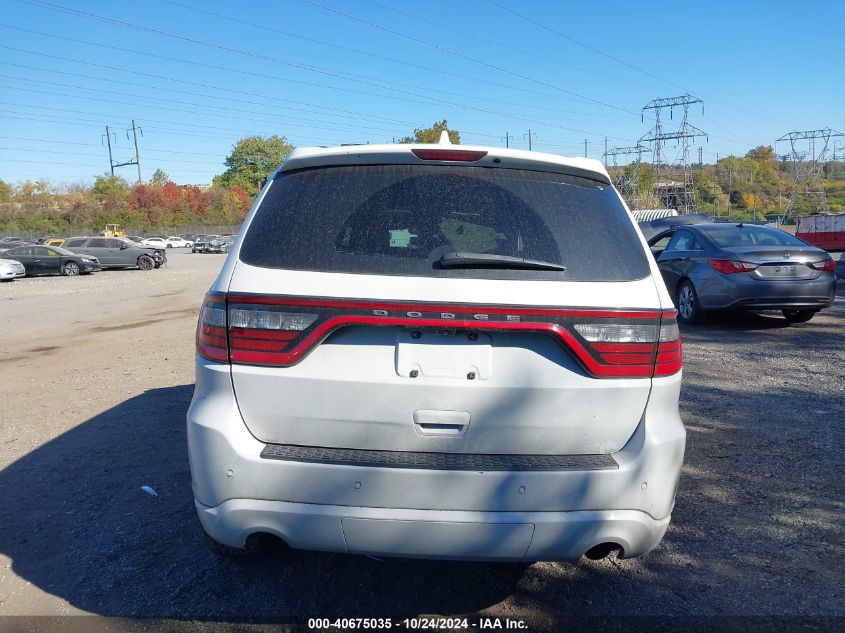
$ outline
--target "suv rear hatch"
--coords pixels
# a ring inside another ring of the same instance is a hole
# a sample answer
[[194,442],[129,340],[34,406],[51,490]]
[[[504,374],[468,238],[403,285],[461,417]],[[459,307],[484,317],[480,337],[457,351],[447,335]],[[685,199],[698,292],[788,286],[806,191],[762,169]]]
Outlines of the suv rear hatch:
[[370,450],[488,454],[568,455],[610,453],[623,447],[643,415],[654,373],[675,373],[680,367],[680,348],[674,318],[663,315],[644,249],[618,196],[598,172],[595,179],[553,172],[422,162],[417,163],[328,166],[279,172],[267,190],[243,238],[226,296],[210,296],[202,315],[198,339],[200,349],[231,360],[233,385],[244,421],[254,436],[266,443]]

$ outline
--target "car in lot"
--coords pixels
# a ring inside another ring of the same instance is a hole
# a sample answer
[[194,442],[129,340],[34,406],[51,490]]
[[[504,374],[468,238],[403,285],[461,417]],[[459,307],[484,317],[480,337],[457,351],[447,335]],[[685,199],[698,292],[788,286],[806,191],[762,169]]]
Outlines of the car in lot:
[[30,245],[36,243],[33,241],[24,239],[20,237],[12,236],[0,238],[0,251],[4,251],[13,248],[26,245]]
[[778,229],[748,224],[702,223],[670,228],[652,237],[649,244],[668,290],[675,300],[681,322],[697,323],[704,319],[708,311],[719,310],[748,311],[779,310],[790,323],[808,322],[818,311],[831,305],[835,297],[835,263],[828,253]]
[[17,261],[23,265],[27,276],[54,274],[73,276],[90,273],[99,270],[100,266],[96,257],[77,254],[62,248],[43,245],[30,245],[13,248],[0,254],[0,257]]
[[65,240],[64,238],[52,238],[47,240],[46,240],[45,244],[49,246],[63,247]]
[[195,240],[192,247],[192,253],[206,253],[212,240],[222,239],[222,235],[198,235]]
[[19,261],[12,259],[4,259],[0,254],[0,280],[5,281],[11,281],[17,278],[24,277],[26,273],[24,265]]
[[164,248],[156,248],[141,245],[125,238],[77,237],[67,238],[65,248],[75,253],[97,257],[102,268],[125,268],[136,267],[142,270],[149,270],[163,266],[167,261]]
[[686,443],[678,406],[682,358],[676,311],[644,242],[600,161],[509,149],[448,144],[448,136],[438,144],[294,149],[259,195],[201,309],[197,329],[196,384],[186,423],[195,504],[203,527],[218,550],[250,548],[274,537],[294,548],[379,555],[485,560],[566,560],[602,557],[617,549],[624,558],[645,554],[659,543],[669,523]]
[[837,279],[845,279],[845,252],[840,253],[839,259],[836,265],[835,271],[835,275]]
[[205,252],[210,253],[228,253],[234,238],[227,236],[221,236],[210,240],[209,239]]

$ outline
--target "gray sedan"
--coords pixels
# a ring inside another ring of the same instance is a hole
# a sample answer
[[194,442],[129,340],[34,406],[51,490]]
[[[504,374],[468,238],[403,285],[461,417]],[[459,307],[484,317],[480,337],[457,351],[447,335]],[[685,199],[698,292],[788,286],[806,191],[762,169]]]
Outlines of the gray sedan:
[[675,227],[651,238],[649,243],[667,288],[675,301],[681,322],[692,323],[700,322],[707,310],[732,310],[747,311],[780,310],[788,321],[795,323],[808,321],[821,309],[830,306],[834,300],[836,280],[834,275],[835,263],[827,252],[812,246],[783,231],[755,225],[707,223]]

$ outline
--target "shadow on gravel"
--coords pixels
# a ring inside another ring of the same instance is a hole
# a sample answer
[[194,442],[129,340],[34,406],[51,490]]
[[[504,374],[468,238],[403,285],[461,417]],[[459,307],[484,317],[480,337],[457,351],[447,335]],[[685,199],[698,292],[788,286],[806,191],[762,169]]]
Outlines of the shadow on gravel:
[[[152,390],[112,408],[17,460],[0,474],[0,550],[11,559],[14,573],[46,592],[67,600],[73,607],[102,615],[155,616],[207,619],[244,619],[293,615],[303,617],[401,615],[428,613],[470,613],[493,606],[513,594],[527,566],[523,564],[484,564],[389,559],[382,562],[364,557],[294,551],[288,558],[221,559],[206,547],[193,505],[184,428],[193,385]],[[159,492],[154,498],[139,489],[146,484]]]

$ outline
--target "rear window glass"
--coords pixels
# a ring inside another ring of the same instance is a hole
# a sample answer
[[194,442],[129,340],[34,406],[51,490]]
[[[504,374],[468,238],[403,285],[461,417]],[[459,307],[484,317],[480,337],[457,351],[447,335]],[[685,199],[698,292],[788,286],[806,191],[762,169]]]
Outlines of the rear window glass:
[[757,226],[734,226],[730,227],[699,227],[718,247],[768,246],[806,246],[806,243],[783,231]]
[[81,247],[86,243],[87,239],[73,239],[65,241],[64,247]]
[[[270,187],[244,239],[239,258],[246,263],[261,267],[334,272],[445,277],[618,281],[639,279],[649,275],[647,260],[630,218],[612,188],[596,181],[568,175],[512,169],[433,165],[367,165],[318,168],[278,174]],[[480,268],[441,268],[439,258],[452,251],[534,259],[566,266],[565,271],[486,267]]]

